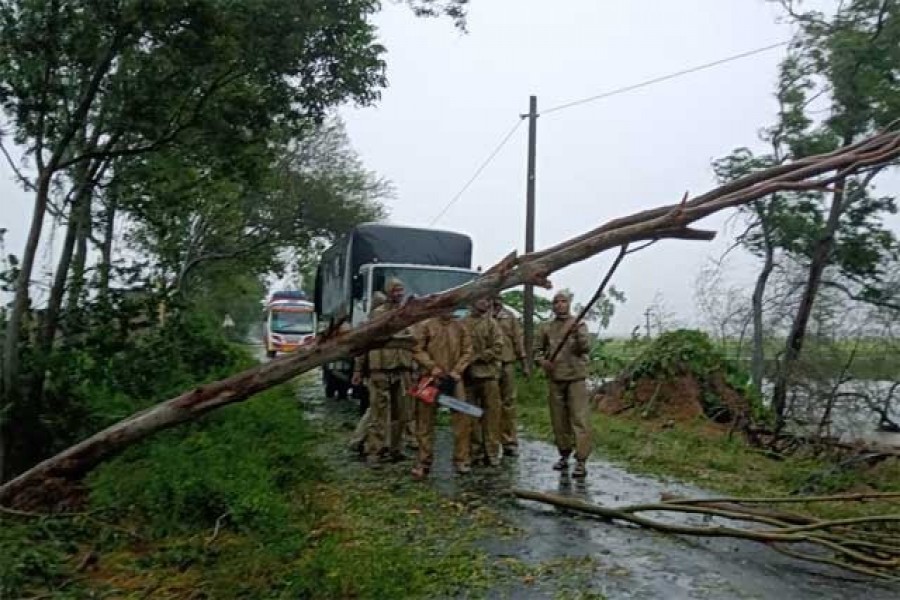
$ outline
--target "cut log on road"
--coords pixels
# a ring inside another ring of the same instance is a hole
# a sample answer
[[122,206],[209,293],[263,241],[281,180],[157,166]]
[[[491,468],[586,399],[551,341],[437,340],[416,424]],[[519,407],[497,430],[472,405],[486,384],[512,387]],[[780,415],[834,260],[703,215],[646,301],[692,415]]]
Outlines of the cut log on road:
[[[893,581],[900,581],[900,537],[883,536],[874,542],[868,534],[871,524],[900,523],[900,514],[883,515],[834,520],[804,519],[797,514],[783,520],[774,513],[764,514],[758,509],[745,510],[740,504],[710,505],[708,500],[685,500],[628,506],[610,507],[593,504],[580,499],[549,493],[527,490],[513,490],[513,495],[521,499],[535,501],[613,521],[623,521],[645,528],[672,534],[706,537],[721,537],[747,540],[765,544],[778,551],[799,559],[835,566],[865,575]],[[744,521],[768,526],[764,528],[744,528],[731,525],[709,525],[695,526],[666,522],[639,515],[644,512],[696,514],[736,522]],[[814,548],[815,553],[797,551],[786,547],[799,545]]]
[[521,256],[511,254],[472,282],[446,292],[415,299],[348,333],[321,339],[314,345],[220,381],[198,387],[127,418],[48,459],[0,486],[0,504],[25,506],[53,500],[43,495],[50,489],[64,489],[66,483],[76,481],[98,464],[153,433],[199,417],[217,408],[238,402],[330,361],[354,355],[385,342],[390,335],[427,318],[447,313],[457,307],[525,283],[550,287],[547,275],[607,250],[634,242],[663,239],[711,240],[716,233],[691,229],[688,225],[721,210],[749,203],[780,191],[818,189],[860,171],[892,161],[900,155],[900,131],[889,130],[841,150],[760,171],[716,189],[696,198],[614,220],[592,231],[542,251]]

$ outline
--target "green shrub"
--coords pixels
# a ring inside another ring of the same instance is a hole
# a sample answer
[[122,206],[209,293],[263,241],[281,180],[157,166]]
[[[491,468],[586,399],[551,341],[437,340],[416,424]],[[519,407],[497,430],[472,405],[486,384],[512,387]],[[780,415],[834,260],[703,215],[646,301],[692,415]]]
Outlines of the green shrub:
[[664,333],[643,349],[634,361],[626,368],[625,375],[632,382],[645,378],[660,381],[687,374],[691,375],[704,387],[701,399],[705,414],[712,415],[729,412],[727,408],[709,384],[714,377],[721,377],[722,381],[747,400],[752,418],[757,422],[769,419],[769,412],[762,400],[752,387],[749,375],[733,361],[727,359],[720,349],[714,345],[707,334],[696,330],[680,329]]
[[154,535],[167,535],[212,526],[221,517],[239,531],[272,533],[288,522],[289,504],[284,491],[317,468],[309,454],[311,434],[301,416],[291,388],[285,387],[268,392],[244,404],[223,409],[199,422],[157,436],[97,470],[90,478],[92,507],[152,523]]

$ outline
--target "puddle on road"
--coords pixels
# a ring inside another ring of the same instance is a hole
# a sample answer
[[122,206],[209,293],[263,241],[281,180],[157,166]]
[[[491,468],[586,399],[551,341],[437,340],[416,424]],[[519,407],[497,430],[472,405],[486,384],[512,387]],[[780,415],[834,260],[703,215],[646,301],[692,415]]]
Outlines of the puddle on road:
[[[519,488],[564,494],[607,506],[656,502],[663,492],[699,497],[711,495],[701,489],[674,482],[635,474],[599,458],[589,461],[587,482],[581,483],[550,469],[557,456],[554,447],[540,441],[522,440],[518,458],[507,458],[499,468],[476,467],[470,476],[454,476],[450,459],[451,435],[444,426],[437,431],[435,463],[429,483],[445,495],[470,504],[489,504],[525,532],[518,540],[487,540],[481,545],[497,558],[510,557],[533,565],[568,559],[593,558],[597,567],[594,577],[580,587],[583,592],[599,592],[612,599],[740,599],[846,600],[857,598],[893,600],[900,597],[899,588],[859,579],[847,573],[793,560],[754,542],[724,539],[675,537],[623,524],[614,524],[574,514],[544,504],[514,499],[509,490]],[[333,421],[342,430],[350,430],[359,416],[352,403],[324,399],[316,386],[302,390],[300,399],[310,419]],[[554,598],[557,591],[553,579],[496,591],[491,597]],[[666,515],[667,520],[702,525],[703,517]],[[647,513],[657,519],[663,515]]]

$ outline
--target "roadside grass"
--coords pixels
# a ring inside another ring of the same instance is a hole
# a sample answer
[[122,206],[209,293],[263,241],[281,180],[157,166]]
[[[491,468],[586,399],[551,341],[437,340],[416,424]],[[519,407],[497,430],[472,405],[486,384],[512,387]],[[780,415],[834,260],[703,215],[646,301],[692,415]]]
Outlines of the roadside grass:
[[495,562],[474,542],[485,535],[517,535],[491,509],[444,500],[430,487],[411,483],[405,471],[392,474],[368,472],[361,467],[337,470],[328,455],[342,452],[337,436],[317,431],[302,417],[294,385],[284,385],[245,404],[225,409],[202,422],[160,435],[102,467],[89,478],[90,503],[85,515],[30,518],[3,515],[0,554],[13,558],[0,567],[0,597],[116,598],[361,598],[428,597],[457,594],[476,595],[495,583]]
[[327,421],[304,418],[295,384],[286,384],[246,403],[223,409],[196,423],[162,433],[99,468],[87,480],[90,502],[78,516],[0,516],[0,598],[120,598],[127,599],[346,598],[517,597],[518,590],[549,589],[560,598],[602,598],[587,589],[598,568],[594,561],[527,561],[490,553],[483,542],[520,544],[522,532],[479,497],[446,498],[430,485],[410,481],[407,462],[373,471],[349,458],[344,448],[346,431]]
[[[900,378],[900,349],[894,341],[887,339],[871,338],[849,339],[831,340],[807,339],[801,361],[801,367],[817,374],[842,372],[846,368],[846,375],[858,380],[891,380]],[[601,344],[604,353],[617,364],[625,364],[637,357],[652,341],[644,338],[630,339],[612,338],[602,340]],[[713,344],[732,360],[738,360],[748,366],[751,359],[752,347],[750,339],[714,339]],[[778,339],[767,339],[764,344],[765,357],[774,357],[783,351],[783,341]],[[774,361],[767,359],[766,364],[767,377],[774,373]]]
[[[672,478],[722,494],[744,497],[779,497],[793,494],[818,495],[864,491],[900,492],[900,461],[891,459],[873,467],[859,466],[844,468],[826,460],[792,455],[778,461],[749,446],[738,433],[729,437],[726,432],[704,421],[667,428],[663,426],[664,419],[648,420],[632,417],[612,417],[596,414],[593,417],[595,454],[640,473],[666,478]],[[522,425],[537,438],[553,442],[546,397],[546,381],[540,374],[519,381],[519,418]],[[898,512],[898,502],[869,501],[865,502],[815,503],[802,505],[804,511],[823,518],[863,516]]]

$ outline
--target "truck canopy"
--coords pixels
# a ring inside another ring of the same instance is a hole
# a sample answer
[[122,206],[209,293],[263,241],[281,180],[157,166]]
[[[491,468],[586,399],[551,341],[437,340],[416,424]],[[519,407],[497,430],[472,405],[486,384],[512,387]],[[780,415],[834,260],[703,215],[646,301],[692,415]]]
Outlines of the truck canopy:
[[469,236],[457,232],[373,223],[358,225],[324,252],[316,274],[315,302],[317,311],[320,315],[339,316],[348,309],[353,277],[357,275],[361,266],[376,263],[393,263],[428,266],[438,266],[470,269],[472,260],[472,242]]
[[469,236],[455,232],[378,224],[359,225],[350,233],[349,242],[351,256],[349,265],[351,274],[357,273],[360,266],[371,263],[398,263],[465,268],[471,268],[472,254],[472,242]]

